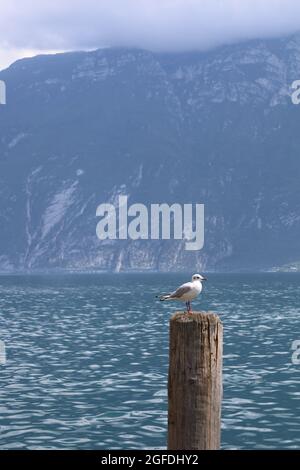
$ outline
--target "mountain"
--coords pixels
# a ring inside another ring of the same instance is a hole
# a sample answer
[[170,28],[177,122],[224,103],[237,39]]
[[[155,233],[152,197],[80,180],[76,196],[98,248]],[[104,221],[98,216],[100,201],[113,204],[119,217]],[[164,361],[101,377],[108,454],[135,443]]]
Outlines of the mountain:
[[[300,78],[300,34],[274,40],[259,40],[228,46],[205,52],[163,54],[133,49],[109,49],[37,57],[18,61],[0,74],[7,87],[7,104],[0,107],[0,271],[12,271],[65,269],[70,270],[159,270],[164,271],[263,270],[298,262],[300,258],[300,205],[299,186],[300,164],[300,107],[291,103],[291,83]],[[205,245],[201,251],[185,251],[185,241],[135,240],[99,240],[96,235],[96,210],[99,204],[116,201],[119,195],[129,195],[129,204],[180,203],[203,203],[205,207]]]

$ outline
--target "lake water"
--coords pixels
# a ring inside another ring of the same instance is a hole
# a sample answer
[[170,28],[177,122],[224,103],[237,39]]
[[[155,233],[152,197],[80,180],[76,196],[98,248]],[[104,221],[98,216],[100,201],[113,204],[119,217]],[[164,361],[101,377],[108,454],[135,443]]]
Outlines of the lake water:
[[[168,291],[187,279],[185,274],[121,274],[116,275],[32,276],[0,276],[0,340],[5,341],[7,358],[6,365],[0,365],[0,449],[112,449],[165,448],[167,423],[168,318],[176,309],[176,304],[156,302],[155,295],[161,291]],[[202,298],[193,304],[195,309],[213,310],[220,315],[224,325],[224,392],[222,430],[222,447],[228,449],[251,449],[300,448],[300,365],[292,363],[292,342],[300,339],[300,274],[223,275],[210,274]]]

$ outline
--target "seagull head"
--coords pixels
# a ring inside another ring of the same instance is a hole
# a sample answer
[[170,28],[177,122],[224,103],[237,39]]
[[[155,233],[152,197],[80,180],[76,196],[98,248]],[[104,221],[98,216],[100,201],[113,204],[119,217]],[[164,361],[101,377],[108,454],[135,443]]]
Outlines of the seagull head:
[[202,282],[208,280],[205,277],[199,274],[194,274],[192,277],[192,282]]

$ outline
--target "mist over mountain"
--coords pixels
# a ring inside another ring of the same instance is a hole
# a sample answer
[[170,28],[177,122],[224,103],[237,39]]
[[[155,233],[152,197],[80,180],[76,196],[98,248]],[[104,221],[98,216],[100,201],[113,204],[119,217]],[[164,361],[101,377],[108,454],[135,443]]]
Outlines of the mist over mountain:
[[[57,269],[80,270],[137,270],[186,271],[270,269],[300,260],[300,202],[299,189],[300,107],[291,103],[291,84],[300,78],[300,35],[294,35],[284,39],[256,40],[204,52],[174,53],[165,54],[136,49],[103,49],[95,51],[43,56],[18,61],[0,74],[7,86],[7,104],[0,107],[0,271]],[[129,203],[201,203],[205,205],[205,246],[200,252],[185,251],[185,241],[111,240],[100,241],[96,235],[96,209],[100,203],[116,201],[119,195],[129,195]]]

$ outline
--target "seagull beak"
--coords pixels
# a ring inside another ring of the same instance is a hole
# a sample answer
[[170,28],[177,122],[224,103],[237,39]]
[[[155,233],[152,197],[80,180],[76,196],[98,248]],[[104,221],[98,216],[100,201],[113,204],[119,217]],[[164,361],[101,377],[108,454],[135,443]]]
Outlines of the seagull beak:
[[203,276],[202,281],[207,281],[207,279],[208,278],[204,277]]

